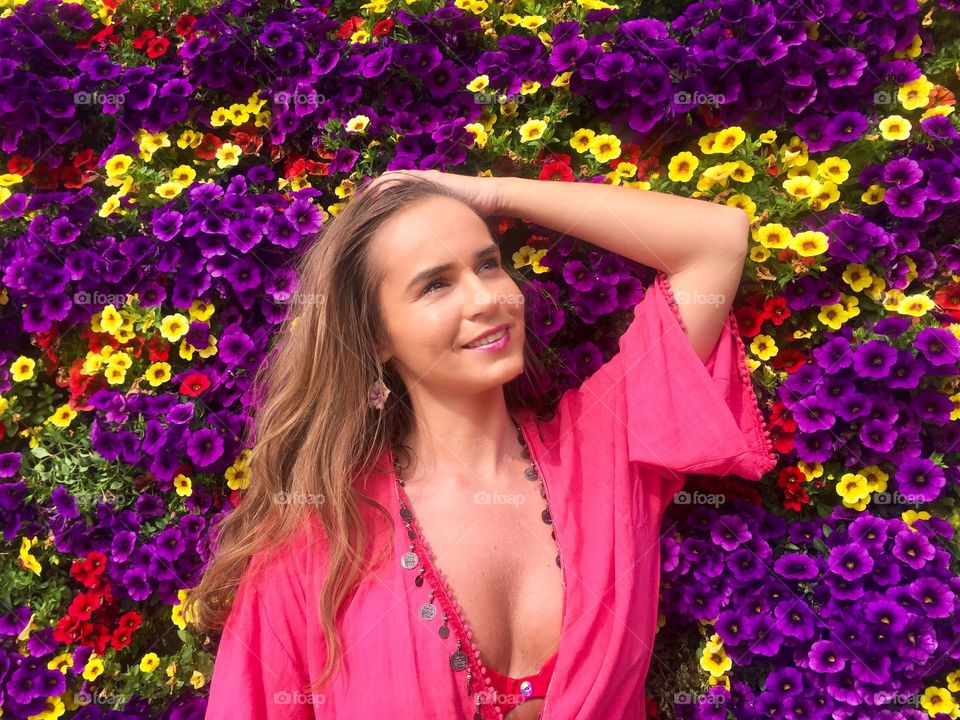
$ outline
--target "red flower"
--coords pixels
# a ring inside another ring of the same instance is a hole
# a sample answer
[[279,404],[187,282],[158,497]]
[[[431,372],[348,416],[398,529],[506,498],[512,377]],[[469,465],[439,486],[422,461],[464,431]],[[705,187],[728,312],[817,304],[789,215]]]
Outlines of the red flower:
[[336,33],[337,38],[343,40],[349,39],[357,30],[361,28],[364,22],[362,18],[355,16],[353,16],[339,27]]
[[166,38],[158,37],[157,39],[151,40],[147,47],[147,56],[152,59],[158,58],[165,54],[170,44]]
[[179,17],[175,25],[175,31],[178,35],[185,36],[192,34],[197,18],[191,14],[185,13]]
[[386,18],[376,23],[372,32],[374,36],[384,36],[390,33],[393,27],[394,23],[391,18]]
[[97,159],[92,148],[86,148],[75,155],[73,159],[73,166],[81,169],[91,167],[95,165]]
[[139,628],[142,623],[142,617],[138,612],[131,610],[121,616],[118,620],[118,627],[127,629],[132,632]]
[[559,160],[555,160],[544,165],[541,170],[539,175],[539,179],[544,180],[556,180],[566,182],[575,182],[575,175],[569,164]]
[[769,319],[774,325],[779,326],[788,318],[793,314],[788,306],[786,298],[778,296],[765,300],[763,307],[763,316],[765,320]]
[[[70,573],[72,577],[88,588],[92,588],[98,585],[100,577],[106,568],[107,559],[106,555],[98,551],[93,551],[82,560],[77,560],[72,563]],[[86,596],[88,601],[90,600],[89,596]]]
[[160,336],[154,336],[145,344],[148,352],[148,357],[151,363],[167,361],[170,351],[170,344]]
[[193,397],[197,396],[210,387],[211,383],[210,379],[203,372],[190,372],[182,381],[180,387],[180,393]]
[[121,650],[129,645],[132,639],[132,634],[130,630],[125,628],[117,628],[113,633],[110,640],[111,645],[115,651]]
[[134,39],[132,44],[135,49],[140,50],[151,40],[156,37],[156,31],[148,29],[142,32],[138,37]]
[[745,337],[754,337],[760,334],[763,318],[761,313],[757,310],[748,306],[744,306],[735,310],[734,312],[741,335]]
[[54,639],[63,644],[71,644],[75,642],[79,632],[80,620],[69,615],[66,615],[59,620],[53,632]]
[[12,155],[7,162],[7,168],[8,172],[18,174],[25,177],[32,171],[34,164],[30,158],[20,155]]
[[934,292],[934,298],[936,302],[943,310],[947,314],[956,320],[960,321],[960,283],[953,282]]
[[68,614],[79,620],[88,620],[94,611],[100,607],[101,603],[101,598],[97,597],[91,597],[91,594],[85,593],[80,593],[74,599],[68,607]]
[[205,160],[214,160],[216,157],[216,152],[222,144],[222,141],[216,136],[210,133],[205,133],[201,142],[194,152],[198,158]]

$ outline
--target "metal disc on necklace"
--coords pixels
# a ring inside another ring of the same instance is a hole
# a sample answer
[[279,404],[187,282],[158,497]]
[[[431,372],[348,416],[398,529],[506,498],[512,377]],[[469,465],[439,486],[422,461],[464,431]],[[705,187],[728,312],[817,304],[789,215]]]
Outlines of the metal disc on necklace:
[[451,655],[450,660],[451,667],[456,671],[461,671],[467,667],[468,663],[468,657],[462,650],[458,650]]
[[406,569],[413,569],[418,565],[419,559],[416,553],[412,551],[410,551],[403,554],[401,558],[401,565]]
[[400,510],[399,514],[406,524],[412,521],[412,513],[408,508],[404,506]]
[[552,524],[552,520],[549,508],[543,510],[541,517],[544,523],[548,524]]
[[449,635],[449,629],[447,625],[443,625],[438,629],[438,633],[441,638],[446,639]]
[[524,471],[524,475],[527,480],[534,481],[538,479],[538,474],[536,469],[533,465],[529,465]]
[[420,618],[426,621],[432,620],[437,615],[437,609],[435,605],[429,602],[422,604],[419,610],[419,614]]

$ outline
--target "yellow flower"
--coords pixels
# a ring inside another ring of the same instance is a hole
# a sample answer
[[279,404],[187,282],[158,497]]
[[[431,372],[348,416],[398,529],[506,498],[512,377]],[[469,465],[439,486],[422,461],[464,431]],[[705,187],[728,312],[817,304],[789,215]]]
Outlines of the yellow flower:
[[537,119],[530,119],[518,128],[521,136],[521,142],[528,142],[540,139],[543,135],[547,127],[547,123],[543,120]]
[[960,691],[960,670],[955,670],[947,675],[948,688],[951,692],[955,692]]
[[69,404],[64,404],[59,407],[52,415],[48,417],[47,421],[59,427],[64,428],[68,427],[77,414],[77,412],[70,407]]
[[117,154],[108,159],[105,164],[108,177],[112,178],[124,175],[128,170],[133,161],[131,156],[124,154]]
[[737,160],[734,164],[734,166],[730,172],[730,176],[733,180],[744,183],[749,182],[753,179],[755,172],[754,168],[747,163],[741,160]]
[[72,668],[73,664],[72,654],[68,652],[64,652],[52,659],[47,663],[47,668],[53,670],[60,670],[62,674],[66,675],[68,668]]
[[741,193],[728,197],[725,203],[727,206],[739,208],[745,212],[751,223],[755,220],[756,204],[749,195]]
[[876,184],[871,184],[868,188],[861,196],[862,201],[870,205],[876,205],[883,201],[885,194],[885,188]]
[[569,87],[569,82],[572,76],[572,71],[567,71],[556,75],[551,82],[551,87],[561,87],[565,88]]
[[705,649],[700,661],[701,667],[715,677],[721,676],[727,672],[732,668],[732,661],[726,654],[722,647],[720,648],[712,647],[708,645]]
[[800,255],[804,257],[809,257],[824,254],[828,249],[828,236],[824,233],[820,231],[802,231],[794,236],[790,243],[789,247],[794,250]]
[[4,173],[0,175],[0,187],[9,187],[21,183],[24,177],[16,173]]
[[901,86],[898,91],[898,99],[903,106],[905,110],[914,110],[924,108],[930,103],[930,93],[934,90],[935,85],[927,79],[925,75],[921,75],[920,77]]
[[581,128],[576,131],[569,142],[570,146],[579,153],[583,153],[590,149],[591,144],[595,137],[594,131],[589,129]]
[[183,187],[189,186],[194,180],[196,176],[196,171],[191,167],[187,165],[181,165],[174,168],[171,172],[171,181]]
[[771,357],[777,355],[778,351],[774,338],[768,335],[760,334],[755,337],[752,342],[750,348],[753,353],[763,361],[767,360]]
[[893,141],[900,140],[904,140],[909,137],[912,126],[909,120],[898,115],[892,115],[880,121],[879,128],[884,139]]
[[896,307],[896,311],[903,314],[915,317],[921,317],[928,311],[935,306],[935,303],[922,293],[903,297]]
[[846,266],[842,275],[842,279],[849,285],[854,292],[858,292],[867,288],[873,284],[874,278],[869,269],[864,265],[855,263],[851,263]]
[[532,246],[523,246],[517,252],[513,253],[512,258],[514,262],[514,267],[517,269],[530,265],[535,272],[540,273],[549,270],[540,265],[539,261],[546,254],[547,250],[545,249],[537,251]]
[[187,318],[179,312],[174,314],[165,316],[161,321],[160,330],[162,337],[170,342],[175,342],[185,335],[189,329],[189,322]]
[[344,129],[348,132],[353,133],[364,134],[370,122],[370,117],[361,114],[353,117],[348,120]]
[[238,490],[246,488],[249,484],[250,478],[250,474],[248,469],[245,464],[239,464],[236,463],[225,471],[225,475],[228,487],[232,490]]
[[770,223],[762,226],[755,231],[756,238],[763,247],[771,249],[782,249],[788,247],[793,239],[793,233],[785,226],[778,223]]
[[203,674],[196,670],[194,670],[190,679],[190,684],[196,689],[201,689],[205,684],[205,678]]
[[23,536],[19,553],[20,563],[22,567],[34,573],[39,576],[42,570],[41,566],[34,556],[30,553],[30,549],[39,542],[36,537],[29,539]]
[[842,303],[823,306],[817,316],[818,320],[828,327],[834,330],[838,330],[851,315],[846,310]]
[[194,148],[199,147],[203,140],[203,134],[192,130],[184,130],[181,134],[177,141],[177,146],[181,149]]
[[687,182],[692,178],[693,174],[699,165],[699,159],[694,155],[687,151],[683,151],[674,156],[669,163],[668,178],[674,182]]
[[157,362],[149,366],[145,372],[145,376],[149,384],[153,387],[157,387],[171,379],[171,366],[165,362]]
[[804,461],[798,461],[797,466],[804,474],[807,482],[808,481],[815,479],[823,475],[823,467],[821,463],[817,462],[808,463]]
[[466,85],[466,89],[472,92],[479,92],[485,89],[489,86],[489,76],[485,74],[476,77]]
[[931,686],[926,689],[920,701],[921,705],[928,713],[932,717],[941,713],[954,716],[958,706],[951,693],[945,688]]
[[800,175],[783,181],[783,186],[787,193],[796,198],[804,198],[808,199],[814,197],[819,193],[822,186],[818,181],[808,176]]
[[601,134],[594,137],[590,143],[589,150],[598,162],[604,163],[619,157],[621,153],[621,142],[615,135],[609,134]]
[[33,372],[36,364],[34,360],[25,356],[19,356],[13,363],[10,368],[14,382],[22,382],[33,378],[34,374]]
[[827,180],[822,186],[818,193],[808,201],[809,206],[814,210],[821,211],[840,198],[839,191],[835,183]]
[[836,487],[836,491],[843,499],[844,503],[855,503],[863,500],[869,496],[869,488],[867,478],[861,474],[847,472],[842,476]]
[[521,27],[531,30],[534,30],[544,24],[546,20],[543,16],[537,15],[529,15],[523,17],[520,23]]
[[927,108],[923,113],[920,119],[925,119],[934,116],[946,116],[952,114],[954,111],[954,106],[940,105]]
[[771,144],[776,141],[777,137],[777,132],[774,130],[770,130],[761,134],[758,139],[761,143],[766,144]]
[[114,366],[109,366],[105,372],[104,375],[109,385],[115,385],[122,384],[125,379],[125,368]]
[[238,146],[229,142],[225,142],[216,150],[216,156],[218,160],[217,164],[219,168],[224,169],[238,164],[243,150]]
[[140,662],[140,671],[147,673],[151,673],[160,665],[160,657],[155,653],[151,652],[144,655]]
[[220,127],[226,124],[230,118],[230,112],[225,108],[219,107],[211,112],[210,123],[212,127]]
[[171,621],[180,629],[186,629],[187,624],[184,615],[184,609],[182,604],[173,605],[171,612]]
[[716,153],[725,154],[731,152],[744,142],[745,136],[744,131],[738,126],[734,126],[718,132],[713,142],[712,151]]
[[178,474],[173,481],[174,487],[178,495],[183,496],[190,496],[192,493],[192,482],[190,478],[182,474]]
[[469,123],[463,127],[474,136],[474,140],[475,146],[481,149],[485,147],[488,137],[487,131],[482,123]]
[[166,182],[155,187],[155,194],[160,197],[168,200],[177,197],[182,192],[183,188],[181,185],[173,182]]
[[758,245],[752,247],[749,254],[751,260],[757,263],[765,262],[771,255],[770,251],[766,248]]
[[926,511],[918,511],[910,509],[901,514],[901,518],[908,526],[913,531],[919,531],[914,527],[914,523],[918,520],[927,520],[931,519],[930,513]]
[[542,85],[538,82],[530,80],[524,80],[521,85],[520,91],[521,95],[526,95],[535,93]]
[[120,199],[122,195],[118,193],[109,197],[103,204],[98,212],[98,216],[102,218],[108,217],[119,210],[120,206]]
[[500,16],[500,20],[506,24],[511,26],[515,26],[519,25],[522,19],[520,16],[514,13],[507,13]]
[[859,474],[863,476],[867,479],[869,492],[884,492],[887,488],[887,483],[889,479],[889,475],[880,470],[877,465],[871,465],[864,468]]
[[123,369],[129,369],[132,365],[132,359],[128,353],[121,351],[114,351],[110,356],[108,361],[109,365],[122,368]]
[[823,179],[831,181],[839,185],[846,181],[849,177],[849,171],[851,167],[851,163],[846,159],[837,157],[828,157],[818,169],[818,175]]
[[92,682],[103,673],[104,669],[103,661],[95,655],[91,655],[86,664],[82,675],[85,679]]
[[235,126],[239,126],[248,121],[250,116],[249,112],[244,104],[234,103],[229,107],[231,123]]

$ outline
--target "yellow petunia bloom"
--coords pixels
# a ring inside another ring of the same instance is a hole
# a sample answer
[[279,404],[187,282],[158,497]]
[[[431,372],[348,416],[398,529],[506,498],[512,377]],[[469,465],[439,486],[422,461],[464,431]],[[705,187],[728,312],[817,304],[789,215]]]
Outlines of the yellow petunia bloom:
[[518,26],[522,20],[521,16],[514,13],[507,13],[500,16],[500,20],[506,24],[512,27]]
[[953,113],[955,108],[953,106],[943,105],[938,105],[926,109],[921,116],[920,120],[935,116],[947,116]]
[[519,25],[525,29],[534,30],[546,23],[546,18],[539,15],[529,15],[523,17]]
[[788,247],[793,239],[793,235],[789,228],[779,223],[770,223],[762,226],[755,231],[755,238],[763,247],[771,249],[782,249]]
[[531,119],[520,126],[519,130],[521,137],[521,142],[529,142],[540,139],[546,130],[547,124],[544,120],[538,119]]
[[732,668],[732,660],[728,657],[723,649],[708,646],[705,650],[700,660],[701,667],[712,675],[718,677],[723,675]]
[[474,145],[480,149],[484,148],[488,139],[487,131],[482,123],[469,123],[463,127],[474,136]]
[[8,187],[22,183],[23,177],[16,173],[4,173],[0,175],[0,187]]
[[224,143],[216,150],[217,164],[219,168],[224,169],[228,167],[236,166],[239,162],[243,150],[238,146],[229,142]]
[[818,176],[823,179],[831,181],[839,186],[849,178],[849,172],[852,164],[846,159],[837,157],[829,157],[818,167]]
[[920,704],[928,713],[932,718],[938,714],[947,714],[955,717],[958,707],[956,701],[950,692],[945,688],[932,686],[927,688],[920,700]]
[[361,114],[353,117],[348,120],[345,126],[345,131],[352,133],[364,134],[370,122],[370,117]]
[[846,310],[842,302],[837,304],[822,306],[816,318],[826,326],[833,330],[838,330],[851,316]]
[[927,520],[931,519],[930,513],[926,511],[918,511],[912,509],[905,511],[901,514],[901,518],[907,525],[911,531],[918,532],[919,530],[914,525],[915,522],[919,520]]
[[210,123],[212,127],[221,127],[230,121],[230,112],[225,108],[219,107],[211,112]]
[[140,662],[139,666],[141,671],[147,673],[153,672],[160,664],[160,657],[155,653],[151,652],[144,655]]
[[160,330],[162,337],[170,342],[176,342],[188,332],[189,328],[189,322],[187,318],[179,312],[174,314],[165,316],[161,321]]
[[877,465],[871,465],[862,469],[859,474],[866,478],[870,492],[882,492],[886,491],[889,478],[888,474],[883,472]]
[[869,488],[867,478],[860,474],[847,472],[842,475],[836,487],[836,491],[841,497],[845,503],[856,503],[869,497]]
[[920,318],[936,305],[930,298],[923,294],[915,294],[908,296],[904,296],[897,306],[896,311],[902,314]]
[[776,141],[777,137],[777,132],[774,130],[770,130],[761,134],[758,139],[761,143],[766,144],[771,144]]
[[120,199],[123,195],[116,194],[109,197],[102,205],[98,212],[98,216],[102,218],[108,217],[120,209]]
[[849,285],[854,292],[858,292],[867,288],[873,284],[874,277],[870,271],[865,265],[856,263],[851,263],[846,266],[842,275],[842,279]]
[[64,652],[52,659],[47,663],[47,668],[53,670],[60,670],[62,674],[66,675],[68,669],[73,667],[73,663],[72,654],[68,652]]
[[862,201],[870,205],[876,205],[883,201],[886,190],[882,186],[875,184],[871,184],[868,188],[861,196]]
[[517,252],[513,253],[512,258],[515,268],[519,269],[526,266],[530,266],[536,273],[541,273],[546,272],[549,268],[544,268],[539,262],[547,253],[547,249],[537,250],[530,246],[523,246]]
[[77,412],[71,408],[67,403],[57,408],[55,412],[47,418],[47,422],[62,428],[68,427],[73,419],[77,416]]
[[609,134],[601,134],[594,137],[590,144],[589,149],[591,153],[598,162],[604,163],[615,159],[621,155],[621,142],[615,135]]
[[189,186],[193,182],[196,177],[196,173],[195,169],[187,165],[180,165],[171,170],[170,181],[178,184],[183,187]]
[[104,375],[109,385],[117,385],[122,384],[125,380],[126,372],[124,368],[115,366],[109,366],[105,372]]
[[740,193],[728,197],[725,204],[731,207],[735,207],[743,210],[748,217],[751,223],[756,219],[755,213],[757,208],[756,204],[748,194]]
[[103,673],[104,669],[103,661],[95,655],[91,655],[86,664],[82,674],[83,678],[91,682],[95,680]]
[[559,87],[568,88],[570,80],[572,76],[572,71],[566,71],[555,76],[551,82],[551,87]]
[[756,263],[763,263],[771,257],[771,253],[767,248],[757,245],[751,248],[749,256],[752,261]]
[[912,126],[909,120],[898,115],[892,115],[880,121],[879,126],[882,136],[885,140],[896,141],[908,139]]
[[924,108],[930,103],[930,93],[934,90],[935,85],[927,79],[925,75],[921,75],[920,77],[901,86],[898,91],[898,99],[906,111]]
[[117,154],[108,159],[105,164],[105,168],[107,172],[108,177],[113,178],[126,174],[133,161],[131,156],[124,154]]
[[199,689],[204,686],[206,681],[204,675],[198,671],[194,670],[191,677],[189,682],[195,689]]
[[489,86],[489,76],[485,74],[477,76],[466,85],[466,89],[472,92],[479,92],[485,89]]
[[581,128],[576,131],[569,142],[569,145],[575,150],[580,153],[584,153],[590,149],[591,144],[595,137],[594,131],[589,129]]
[[668,168],[668,178],[674,182],[686,182],[690,180],[699,165],[699,159],[693,154],[687,151],[683,151],[671,158]]
[[32,359],[25,356],[19,356],[12,364],[10,368],[12,375],[12,379],[16,382],[22,382],[33,378],[36,362]]
[[178,474],[173,480],[174,487],[178,495],[183,496],[190,496],[192,493],[192,482],[190,478],[182,474]]
[[768,335],[760,334],[755,337],[751,343],[750,349],[760,360],[765,361],[779,353],[774,338]]
[[178,196],[183,190],[183,186],[174,182],[167,182],[156,186],[155,193],[158,197],[169,200]]
[[839,191],[835,183],[827,180],[822,186],[819,192],[807,202],[810,208],[817,211],[822,211],[838,200],[840,196]]
[[35,536],[31,539],[23,537],[21,541],[21,546],[19,552],[19,558],[21,566],[25,569],[30,571],[39,576],[41,574],[42,568],[40,564],[30,552],[30,549],[37,544],[38,540]]
[[520,91],[521,95],[527,95],[535,93],[540,89],[541,83],[535,81],[529,80],[524,80],[521,85]]
[[114,335],[123,326],[123,318],[113,304],[110,304],[105,306],[101,312],[99,320],[102,331]]
[[754,168],[747,163],[741,160],[735,162],[733,169],[730,171],[730,178],[738,182],[748,183],[753,179],[755,172]]
[[809,199],[816,196],[820,191],[822,187],[820,182],[810,177],[801,175],[796,177],[790,178],[783,182],[783,186],[786,192],[794,197],[804,199]]
[[171,366],[165,362],[156,362],[149,366],[145,372],[145,376],[149,384],[153,387],[157,387],[165,382],[169,381],[172,376],[171,371]]
[[827,235],[820,231],[802,231],[794,236],[790,243],[789,247],[794,250],[800,255],[804,257],[810,257],[823,254],[828,250],[829,240]]
[[731,152],[742,144],[746,137],[744,131],[738,126],[734,126],[718,132],[713,142],[712,150],[716,153],[725,154]]

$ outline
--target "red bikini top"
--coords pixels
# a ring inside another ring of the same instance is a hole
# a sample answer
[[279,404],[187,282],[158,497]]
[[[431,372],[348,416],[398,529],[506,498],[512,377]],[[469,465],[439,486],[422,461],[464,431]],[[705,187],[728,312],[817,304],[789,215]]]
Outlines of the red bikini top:
[[492,687],[496,692],[496,697],[492,699],[504,715],[523,702],[528,699],[545,697],[550,680],[559,654],[555,652],[544,664],[538,673],[518,678],[503,675],[488,667],[486,669],[491,680]]

